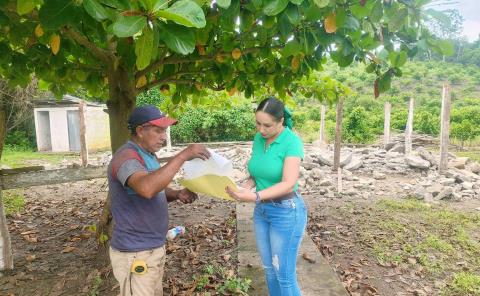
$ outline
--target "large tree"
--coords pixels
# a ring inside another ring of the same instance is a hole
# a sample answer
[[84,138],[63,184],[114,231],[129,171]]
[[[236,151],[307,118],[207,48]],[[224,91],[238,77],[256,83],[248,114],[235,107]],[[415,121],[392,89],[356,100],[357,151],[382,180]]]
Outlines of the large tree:
[[442,50],[444,44],[438,43],[421,25],[418,0],[219,0],[213,1],[192,0],[0,0],[0,77],[6,79],[11,86],[26,86],[34,74],[40,84],[59,96],[82,87],[92,96],[106,98],[109,113],[112,148],[114,152],[127,138],[127,116],[135,105],[137,94],[156,86],[169,93],[173,102],[178,103],[190,96],[204,95],[205,89],[226,90],[231,94],[242,91],[248,98],[259,88],[269,84],[281,97],[289,92],[290,82],[307,75],[313,69],[320,71],[326,59],[331,58],[344,68],[356,60],[369,63],[368,71],[375,72],[378,77],[374,86],[376,95],[389,88],[391,76],[402,74],[400,68],[409,56],[414,56],[420,46],[430,45]]
[[[138,93],[159,85],[165,90],[170,88],[172,98],[175,103],[185,99],[190,94],[199,94],[204,87],[217,90],[226,89],[233,93],[240,90],[250,97],[258,86],[270,84],[282,95],[288,88],[290,82],[314,69],[319,69],[325,58],[330,57],[344,67],[356,60],[369,62],[380,77],[376,87],[382,92],[392,75],[401,73],[398,69],[407,56],[415,54],[417,46],[433,40],[419,25],[416,0],[255,0],[251,1],[225,0],[214,1],[190,0],[169,1],[165,0],[42,0],[0,0],[0,75],[12,85],[26,85],[34,73],[44,86],[59,96],[80,87],[86,88],[92,96],[107,98],[111,126],[112,150],[118,148],[127,137],[126,118],[133,107]],[[376,55],[375,51],[380,45],[385,49],[382,55]]]

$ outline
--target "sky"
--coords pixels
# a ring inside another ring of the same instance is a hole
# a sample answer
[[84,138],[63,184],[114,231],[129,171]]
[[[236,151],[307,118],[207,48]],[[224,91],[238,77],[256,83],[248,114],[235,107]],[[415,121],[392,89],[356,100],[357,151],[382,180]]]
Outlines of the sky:
[[433,8],[440,10],[445,9],[449,9],[453,8],[457,9],[464,18],[463,30],[463,34],[467,37],[469,41],[474,41],[478,39],[480,32],[480,0],[454,0],[448,2],[455,2],[452,4],[441,5]]

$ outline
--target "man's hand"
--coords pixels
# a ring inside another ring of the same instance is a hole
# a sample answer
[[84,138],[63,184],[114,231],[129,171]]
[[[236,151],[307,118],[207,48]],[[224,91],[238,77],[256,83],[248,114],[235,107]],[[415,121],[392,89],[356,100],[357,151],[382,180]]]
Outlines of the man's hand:
[[180,190],[179,189],[177,196],[177,200],[178,200],[185,204],[189,204],[196,200],[198,197],[199,196],[195,193],[185,188]]
[[210,153],[203,144],[191,144],[180,153],[184,158],[186,161],[196,158],[200,158],[204,160],[210,158]]

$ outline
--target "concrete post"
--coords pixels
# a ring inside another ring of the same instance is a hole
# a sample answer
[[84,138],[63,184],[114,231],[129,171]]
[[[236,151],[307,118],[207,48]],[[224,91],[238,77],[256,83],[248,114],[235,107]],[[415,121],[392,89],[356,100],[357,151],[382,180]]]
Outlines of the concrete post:
[[385,149],[388,144],[390,139],[390,131],[391,105],[389,102],[386,102],[384,106],[384,137],[383,139],[384,143],[384,147]]
[[321,111],[320,132],[320,145],[322,145],[326,144],[325,124],[325,118],[326,110],[326,106],[322,104],[321,107]]
[[440,174],[444,174],[448,169],[448,153],[449,139],[450,117],[451,100],[450,91],[450,85],[448,82],[444,82],[442,96],[441,118],[440,151],[440,161],[439,170]]
[[85,118],[86,104],[84,100],[81,100],[79,104],[79,110],[80,132],[80,155],[83,168],[84,166],[85,168],[88,164],[88,149],[86,141],[86,122]]
[[408,115],[406,128],[405,131],[405,154],[410,154],[412,150],[412,140],[413,124],[414,104],[414,99],[410,98]]
[[342,129],[343,107],[344,98],[342,96],[337,103],[336,118],[335,142],[334,145],[334,159],[333,172],[337,171],[340,166],[340,159],[341,145]]

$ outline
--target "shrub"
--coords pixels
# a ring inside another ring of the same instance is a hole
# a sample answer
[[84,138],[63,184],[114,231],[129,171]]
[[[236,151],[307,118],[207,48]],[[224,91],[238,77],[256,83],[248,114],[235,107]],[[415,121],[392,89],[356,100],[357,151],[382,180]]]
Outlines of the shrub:
[[347,115],[342,126],[342,139],[347,142],[352,143],[366,143],[370,141],[374,138],[373,132],[368,122],[369,120],[369,116],[366,110],[362,107],[356,107]]
[[19,151],[33,151],[36,147],[35,143],[35,139],[27,134],[27,132],[23,130],[17,130],[7,134],[5,138],[5,148],[8,148],[12,150]]
[[172,141],[175,143],[201,142],[218,141],[241,141],[252,140],[255,133],[255,123],[254,114],[249,104],[229,109],[215,110],[210,110],[205,107],[196,107],[188,106],[185,110],[179,117],[179,123],[171,128]]

